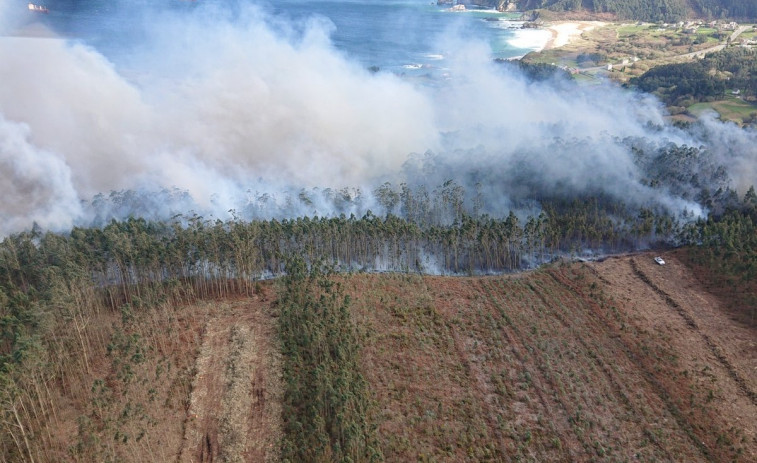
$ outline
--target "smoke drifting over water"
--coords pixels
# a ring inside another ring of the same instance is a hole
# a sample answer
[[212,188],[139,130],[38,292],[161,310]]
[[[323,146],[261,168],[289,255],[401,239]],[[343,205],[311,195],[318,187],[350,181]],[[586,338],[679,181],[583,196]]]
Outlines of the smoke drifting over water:
[[[450,76],[420,85],[387,72],[372,73],[334,47],[329,37],[333,26],[327,20],[314,18],[303,27],[272,16],[253,5],[237,4],[232,13],[209,4],[180,11],[164,10],[130,16],[141,36],[111,57],[71,39],[0,37],[0,211],[2,235],[30,227],[33,221],[46,228],[59,229],[90,222],[104,213],[81,203],[113,190],[174,191],[136,211],[126,209],[109,213],[140,213],[156,218],[191,209],[226,219],[230,208],[257,216],[340,213],[327,201],[320,202],[312,193],[314,188],[361,188],[362,200],[350,204],[347,213],[378,207],[368,193],[383,183],[436,186],[452,178],[468,191],[483,194],[484,212],[505,216],[514,203],[556,195],[599,193],[638,205],[653,205],[673,212],[702,210],[689,199],[646,186],[627,139],[645,138],[650,146],[662,147],[670,143],[707,146],[718,162],[730,167],[734,187],[744,188],[755,179],[757,135],[708,119],[693,136],[664,124],[663,111],[657,100],[608,87],[583,89],[561,82],[533,83],[491,61],[489,48],[478,41],[440,35]],[[6,2],[0,4],[2,33],[15,26]]]

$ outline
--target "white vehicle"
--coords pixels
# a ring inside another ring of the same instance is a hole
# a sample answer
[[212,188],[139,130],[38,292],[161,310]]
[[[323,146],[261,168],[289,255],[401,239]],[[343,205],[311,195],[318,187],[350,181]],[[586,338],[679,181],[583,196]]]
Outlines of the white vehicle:
[[659,256],[658,256],[653,259],[660,265],[665,265],[665,261]]
[[45,6],[33,4],[34,3],[28,3],[28,10],[41,13],[47,13],[50,11]]

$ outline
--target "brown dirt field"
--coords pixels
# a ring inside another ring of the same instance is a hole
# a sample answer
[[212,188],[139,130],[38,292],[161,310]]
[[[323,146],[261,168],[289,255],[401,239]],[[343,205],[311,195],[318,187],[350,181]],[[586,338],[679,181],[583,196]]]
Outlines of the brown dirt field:
[[[352,298],[352,315],[362,341],[361,368],[375,404],[366,417],[377,426],[378,441],[386,461],[476,462],[481,461],[679,461],[694,462],[757,461],[757,332],[733,319],[720,303],[671,252],[662,254],[667,263],[659,267],[649,253],[609,258],[601,262],[558,264],[536,271],[493,277],[435,277],[404,274],[344,275],[338,277]],[[68,454],[76,461],[270,462],[280,460],[282,384],[271,284],[255,297],[156,309],[123,323],[117,314],[99,324],[119,326],[122,336],[104,335],[90,353],[92,372],[66,388],[84,392],[59,403],[55,426],[65,430],[65,439],[52,437],[47,462]]]
[[611,283],[608,287],[612,294],[627,301],[631,314],[659,339],[664,340],[678,356],[679,371],[688,373],[696,387],[707,389],[707,397],[722,428],[738,430],[741,435],[740,439],[752,444],[746,461],[757,461],[754,445],[757,441],[757,337],[754,330],[733,321],[719,300],[703,290],[691,272],[673,255],[662,254],[667,264],[661,266],[652,261],[652,255],[645,254],[629,259],[611,259],[592,266]]
[[[410,275],[364,275],[340,277],[353,297],[353,317],[364,341],[361,363],[376,405],[370,418],[377,423],[380,446],[387,461],[745,461],[757,461],[757,404],[755,400],[757,351],[755,331],[731,320],[715,297],[704,291],[691,272],[672,255],[663,254],[668,264],[659,267],[648,253],[596,262],[561,265],[522,274],[480,278],[451,278]],[[239,300],[208,318],[197,360],[180,461],[276,461],[280,434],[280,396],[268,391],[276,369],[269,305]],[[251,380],[247,383],[235,380],[240,376]]]
[[371,275],[347,278],[347,285],[355,295],[354,316],[366,339],[363,352],[364,372],[377,403],[379,441],[387,461],[615,461],[638,460],[677,461],[757,461],[755,378],[755,333],[729,319],[715,298],[703,291],[689,271],[672,257],[666,267],[655,264],[651,255],[641,254],[592,263],[563,265],[519,275],[481,278],[451,278],[404,275]]
[[[78,374],[67,375],[68,382],[53,390],[55,419],[39,435],[45,437],[42,448],[34,461],[205,462],[266,462],[279,460],[281,433],[281,367],[275,332],[276,324],[271,308],[271,285],[263,285],[262,293],[246,299],[198,302],[194,304],[133,309],[131,314],[102,313],[101,319],[87,323],[90,341],[89,355],[90,371],[81,366]],[[83,357],[77,344],[59,354],[60,358]]]

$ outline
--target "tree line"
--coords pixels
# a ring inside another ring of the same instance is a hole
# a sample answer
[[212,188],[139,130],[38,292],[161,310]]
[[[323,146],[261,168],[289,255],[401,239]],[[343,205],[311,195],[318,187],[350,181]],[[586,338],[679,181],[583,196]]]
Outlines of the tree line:
[[279,327],[283,357],[283,372],[285,388],[283,409],[284,435],[282,446],[282,460],[286,462],[363,462],[384,461],[370,419],[372,405],[365,380],[360,372],[359,363],[360,340],[350,316],[350,297],[344,295],[340,285],[331,278],[329,268],[316,262],[308,266],[302,258],[294,257],[287,261],[286,272],[278,300],[280,310]]
[[699,269],[699,273],[705,276],[708,289],[721,296],[737,319],[750,326],[757,326],[757,194],[752,186],[744,196],[738,208],[731,208],[718,218],[713,217],[698,221],[696,225],[688,228],[687,242],[697,244],[688,248],[686,253],[689,263]]

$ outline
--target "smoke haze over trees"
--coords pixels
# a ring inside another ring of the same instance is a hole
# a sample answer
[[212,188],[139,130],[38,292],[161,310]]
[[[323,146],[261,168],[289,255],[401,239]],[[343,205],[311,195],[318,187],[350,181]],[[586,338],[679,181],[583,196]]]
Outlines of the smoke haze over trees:
[[[0,415],[0,458],[10,461],[112,460],[173,452],[161,439],[157,414],[178,425],[189,423],[194,360],[206,327],[188,306],[201,300],[265,298],[259,280],[285,274],[276,310],[284,355],[286,432],[281,451],[288,458],[379,460],[368,380],[359,370],[364,330],[351,323],[351,303],[343,289],[317,270],[323,261],[342,271],[402,272],[397,282],[416,273],[469,275],[523,270],[564,256],[586,256],[680,244],[698,246],[691,258],[695,264],[718,269],[718,283],[734,294],[740,320],[755,326],[757,132],[705,116],[685,129],[668,124],[662,103],[655,97],[611,86],[580,87],[537,66],[524,70],[492,62],[488,45],[448,31],[440,34],[449,67],[442,78],[415,81],[383,71],[371,72],[333,45],[331,23],[320,17],[299,25],[242,1],[227,10],[203,3],[177,11],[115,1],[113,20],[132,18],[141,38],[131,46],[105,52],[77,39],[17,35],[0,37]],[[536,378],[568,377],[560,357],[539,357],[553,339],[556,354],[571,353],[551,331],[556,326],[588,353],[571,365],[590,368],[622,358],[650,362],[629,380],[599,372],[605,384],[628,384],[611,401],[629,412],[635,381],[645,378],[666,399],[665,378],[682,383],[681,404],[698,414],[707,391],[693,391],[676,358],[647,348],[647,334],[617,321],[593,343],[588,336],[597,325],[570,316],[595,311],[601,319],[619,316],[596,285],[567,269],[497,289],[481,285],[498,309],[486,318],[477,295],[465,298],[479,307],[464,318],[480,317],[497,342],[502,374],[460,375],[471,390],[469,378],[505,384],[515,356],[534,358]],[[468,341],[432,342],[435,329],[455,333],[425,297],[416,308],[399,297],[405,286],[390,282],[395,292],[378,296],[404,325],[420,328],[422,342],[397,335],[395,342],[467,350]],[[589,459],[599,454],[591,433],[611,434],[619,452],[627,449],[609,420],[589,427],[582,405],[560,386],[543,395],[560,399]],[[637,421],[639,445],[668,456],[676,450],[649,444],[658,423],[685,416],[669,398],[666,416],[644,399],[627,421]],[[707,427],[690,426],[709,414],[686,415],[684,430],[704,456],[722,438]],[[446,427],[461,452],[491,439],[469,428]],[[549,434],[527,431],[512,440],[548,447]],[[527,336],[517,351],[503,333],[515,327]],[[530,308],[522,320],[510,319],[515,296]],[[510,391],[532,388],[531,374],[525,370]],[[739,448],[724,442],[714,455],[738,456]],[[627,350],[608,357],[600,346],[620,343]],[[604,392],[590,408],[609,409]],[[582,390],[595,386],[576,369]],[[0,28],[14,27],[13,17],[3,14]],[[143,398],[132,395],[138,384],[148,385]],[[704,356],[720,359],[711,343]],[[530,322],[552,317],[539,329]],[[462,322],[456,329],[476,333]]]
[[[447,78],[420,85],[387,72],[370,72],[336,49],[329,39],[329,23],[319,19],[296,25],[250,4],[241,3],[231,11],[204,4],[185,11],[150,9],[127,10],[144,36],[129,49],[104,53],[76,40],[5,37],[0,43],[0,79],[0,163],[3,180],[3,234],[28,229],[35,223],[45,229],[59,230],[135,215],[157,220],[192,211],[225,220],[236,214],[241,218],[273,218],[399,212],[383,209],[373,192],[388,182],[397,193],[403,185],[423,198],[452,180],[467,214],[505,218],[513,209],[523,217],[538,211],[543,200],[558,197],[567,200],[595,195],[623,201],[629,208],[662,210],[674,216],[707,214],[707,205],[688,189],[715,191],[725,186],[742,196],[754,179],[756,133],[738,130],[714,120],[703,120],[694,130],[682,131],[665,123],[665,111],[655,98],[607,86],[587,88],[551,78],[534,83],[517,70],[492,62],[487,44],[446,32],[440,34],[450,71]],[[651,182],[637,155],[640,144],[649,157],[673,147],[695,147],[703,159],[723,170],[717,184],[706,185],[707,172],[698,173],[691,189]]]

